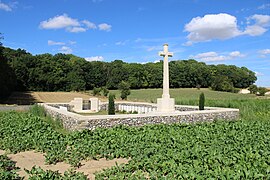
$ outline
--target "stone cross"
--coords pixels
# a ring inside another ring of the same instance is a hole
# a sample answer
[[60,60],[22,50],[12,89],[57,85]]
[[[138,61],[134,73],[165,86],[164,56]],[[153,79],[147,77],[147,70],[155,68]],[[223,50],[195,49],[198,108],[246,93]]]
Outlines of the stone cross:
[[159,56],[163,56],[164,57],[163,68],[163,91],[162,98],[170,98],[169,89],[169,72],[168,57],[172,57],[173,55],[173,53],[172,52],[168,52],[168,44],[164,44],[163,47],[164,48],[163,52],[159,52]]
[[172,57],[173,55],[173,53],[169,52],[168,49],[168,44],[164,44],[164,48],[163,52],[159,52],[159,56],[163,56],[164,57],[163,68],[163,91],[162,98],[158,98],[157,101],[157,111],[163,113],[170,112],[174,112],[175,110],[175,100],[172,98],[170,98],[169,89],[169,68],[168,57]]

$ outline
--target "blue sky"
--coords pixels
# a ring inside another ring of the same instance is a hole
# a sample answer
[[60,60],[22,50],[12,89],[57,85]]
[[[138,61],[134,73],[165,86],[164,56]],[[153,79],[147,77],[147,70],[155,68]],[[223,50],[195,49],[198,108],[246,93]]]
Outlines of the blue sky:
[[37,0],[18,1],[14,0],[0,0],[0,17],[1,21],[0,30],[4,37],[3,43],[5,47],[22,48],[33,54],[50,53],[70,53],[85,58],[89,61],[97,60],[110,61],[117,59],[121,59],[127,62],[136,62],[140,63],[153,62],[159,60],[158,51],[162,50],[162,44],[169,43],[169,50],[175,54],[170,60],[187,59],[192,58],[210,64],[232,64],[240,67],[245,66],[257,73],[258,78],[257,85],[270,87],[270,0],[169,0],[70,0],[49,0],[45,1]]

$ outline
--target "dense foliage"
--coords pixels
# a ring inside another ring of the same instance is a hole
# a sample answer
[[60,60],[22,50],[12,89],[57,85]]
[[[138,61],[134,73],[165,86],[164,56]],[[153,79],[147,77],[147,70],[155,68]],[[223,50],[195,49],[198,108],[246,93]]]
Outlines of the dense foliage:
[[[15,50],[1,46],[0,57],[0,73],[2,73],[0,77],[1,82],[4,86],[4,92],[12,91],[14,87],[19,91],[25,90],[40,91],[59,91],[88,90],[97,87],[101,87],[105,86],[109,89],[117,89],[120,82],[124,81],[128,83],[131,89],[148,88],[158,88],[162,87],[162,62],[141,64],[137,63],[126,63],[120,60],[116,60],[111,62],[89,62],[82,58],[73,55],[59,54],[54,55],[48,54],[33,55],[21,49]],[[238,67],[231,65],[207,65],[202,62],[198,62],[194,60],[174,60],[169,63],[170,69],[170,87],[174,88],[185,87],[210,87],[215,82],[223,84],[227,84],[226,88],[230,87],[243,88],[247,87],[256,81],[255,73],[244,67]],[[222,80],[218,77],[225,77]]]
[[94,131],[85,130],[80,132],[74,132],[67,134],[62,134],[52,128],[51,125],[43,121],[40,117],[27,113],[18,113],[14,112],[0,113],[0,149],[9,150],[13,152],[35,149],[46,153],[46,162],[53,163],[60,161],[65,161],[75,166],[79,166],[82,159],[90,158],[97,159],[103,157],[109,158],[130,157],[131,159],[127,165],[119,166],[109,169],[104,172],[97,174],[96,179],[103,179],[109,178],[120,179],[143,179],[147,177],[155,179],[206,179],[210,178],[219,179],[270,179],[270,111],[269,113],[270,104],[268,100],[251,100],[234,101],[236,104],[227,104],[227,107],[239,107],[242,112],[246,112],[246,115],[241,114],[241,120],[229,122],[218,121],[213,123],[205,123],[193,125],[178,124],[168,125],[153,125],[136,128],[134,127],[119,127],[108,129],[98,129]]
[[26,170],[29,176],[28,180],[87,180],[87,177],[82,173],[77,173],[74,171],[65,171],[63,176],[57,171],[48,170],[44,170],[39,167],[33,167],[30,171]]
[[3,180],[19,180],[23,178],[20,178],[18,174],[16,172],[18,168],[16,167],[15,162],[11,161],[6,155],[0,155],[0,179]]
[[122,100],[127,100],[128,94],[129,96],[131,92],[130,91],[130,85],[126,82],[122,81],[119,85],[119,87],[118,87],[121,92],[121,95],[120,96]]

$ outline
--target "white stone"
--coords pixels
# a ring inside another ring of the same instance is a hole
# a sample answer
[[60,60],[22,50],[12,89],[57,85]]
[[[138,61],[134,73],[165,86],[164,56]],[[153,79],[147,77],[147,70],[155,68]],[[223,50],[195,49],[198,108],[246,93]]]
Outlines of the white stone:
[[67,107],[61,106],[59,106],[59,108],[60,110],[66,112],[64,111],[68,111]]
[[74,100],[73,100],[69,103],[72,107],[73,105],[73,109],[76,113],[78,111],[82,111],[83,109],[83,99],[81,98],[74,98]]
[[168,57],[172,57],[173,55],[173,53],[169,52],[168,49],[168,44],[164,44],[164,48],[163,52],[159,52],[159,56],[163,56],[164,57],[163,68],[163,91],[162,98],[158,98],[157,101],[157,111],[160,112],[174,112],[175,110],[175,102],[174,98],[170,98],[169,89],[169,68]]
[[160,112],[174,112],[175,110],[175,102],[174,98],[158,98],[157,101],[157,111]]
[[99,110],[99,99],[97,98],[91,98],[89,99],[91,103],[91,105],[90,110],[96,112],[100,111]]
[[242,89],[238,92],[241,94],[250,94],[250,91],[247,89]]

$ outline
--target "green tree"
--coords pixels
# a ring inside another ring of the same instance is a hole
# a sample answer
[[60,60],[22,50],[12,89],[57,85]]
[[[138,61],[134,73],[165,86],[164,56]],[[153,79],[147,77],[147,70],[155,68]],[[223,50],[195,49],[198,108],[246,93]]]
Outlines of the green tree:
[[253,84],[249,86],[249,90],[251,94],[256,94],[258,91],[258,87],[255,85]]
[[14,73],[11,67],[8,62],[8,60],[4,55],[4,51],[3,53],[4,48],[1,41],[3,38],[0,32],[0,100],[4,100],[5,99],[11,94],[15,87],[16,83],[16,78]]
[[232,92],[234,88],[232,83],[227,76],[219,76],[215,77],[211,86],[212,89],[216,91],[221,91]]
[[130,95],[131,91],[130,93],[130,87],[129,83],[125,82],[126,81],[121,81],[121,82],[118,87],[121,92],[121,96],[120,96],[122,100],[127,100],[127,96]]
[[108,115],[115,115],[115,102],[114,104],[115,95],[111,94],[109,94],[109,98],[108,111]]
[[265,94],[268,90],[264,87],[258,87],[258,95],[261,96],[265,96]]

